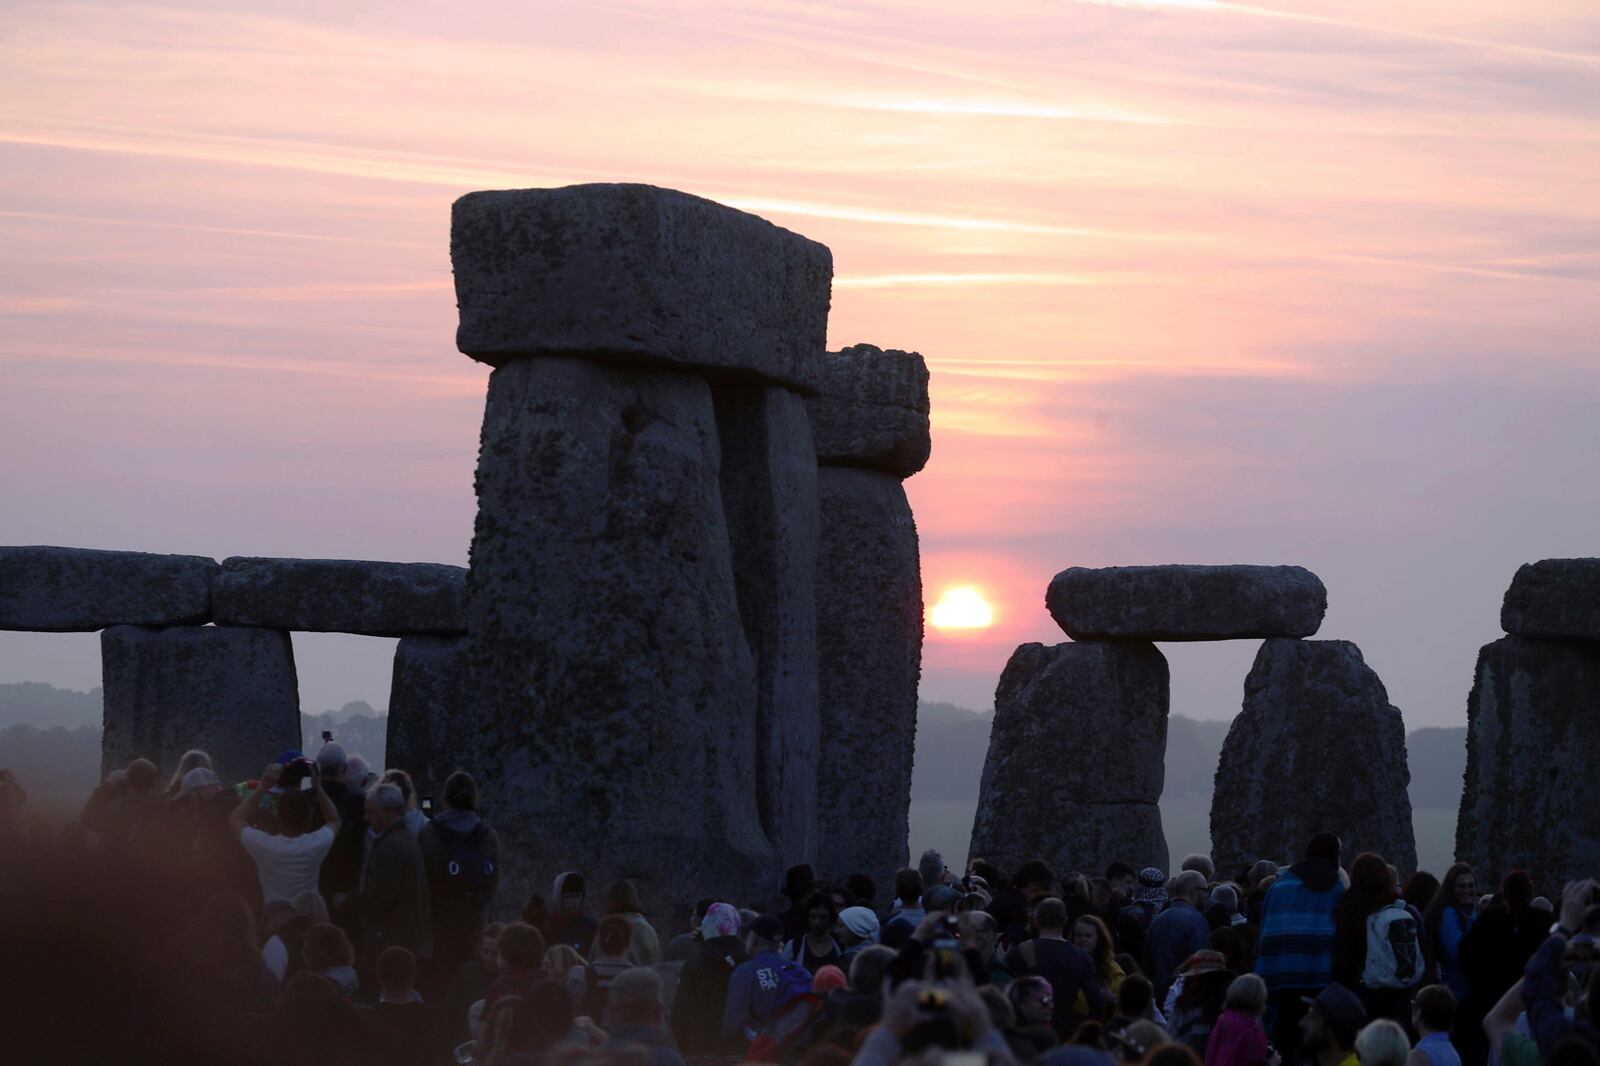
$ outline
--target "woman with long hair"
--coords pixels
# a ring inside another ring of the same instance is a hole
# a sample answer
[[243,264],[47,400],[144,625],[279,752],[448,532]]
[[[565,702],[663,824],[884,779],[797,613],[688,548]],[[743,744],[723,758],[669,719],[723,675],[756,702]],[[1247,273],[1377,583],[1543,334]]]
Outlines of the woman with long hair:
[[207,752],[197,749],[192,749],[182,753],[177,768],[163,793],[166,798],[175,798],[181,788],[184,776],[190,771],[198,768],[213,769],[211,758]]
[[[662,953],[658,935],[643,913],[643,906],[636,887],[630,880],[620,879],[608,884],[602,896],[604,914],[621,916],[627,920],[631,928],[631,945],[628,958],[636,965],[652,966],[662,961]],[[595,957],[600,953],[592,948],[589,957]]]
[[[1105,1002],[1114,1003],[1126,975],[1123,968],[1114,958],[1114,947],[1110,933],[1102,920],[1093,914],[1083,914],[1072,926],[1071,941],[1089,956],[1095,967],[1096,980],[1100,984]],[[1080,990],[1075,1007],[1080,1016],[1089,1016],[1086,995]]]
[[1476,919],[1477,880],[1472,865],[1465,863],[1458,863],[1450,867],[1423,913],[1424,942],[1430,963],[1439,981],[1449,987],[1459,1002],[1465,1001],[1470,991],[1469,983],[1460,963],[1460,945]]
[[1416,960],[1418,971],[1410,988],[1370,987],[1362,979],[1368,960],[1368,925],[1373,916],[1399,901],[1400,894],[1394,871],[1383,857],[1371,852],[1364,852],[1356,857],[1349,869],[1350,885],[1334,910],[1335,924],[1333,978],[1358,994],[1370,1018],[1385,1018],[1409,1021],[1410,999],[1415,987],[1420,984],[1422,959]]

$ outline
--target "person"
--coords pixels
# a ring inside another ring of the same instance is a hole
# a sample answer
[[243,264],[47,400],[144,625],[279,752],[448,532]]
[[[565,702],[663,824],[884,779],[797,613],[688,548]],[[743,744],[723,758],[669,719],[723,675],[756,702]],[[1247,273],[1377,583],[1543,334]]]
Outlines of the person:
[[379,1004],[420,1004],[424,1001],[415,988],[417,973],[417,959],[407,948],[396,945],[385,949],[378,957],[375,968],[379,991]]
[[493,1007],[498,1000],[510,996],[525,997],[533,987],[546,980],[547,974],[542,964],[546,949],[543,938],[535,928],[525,923],[518,922],[508,924],[502,929],[496,942],[495,976],[484,995],[486,1007]]
[[834,935],[843,952],[835,964],[848,973],[851,960],[862,950],[878,943],[880,932],[880,925],[876,915],[868,906],[856,905],[840,910],[838,927]]
[[1354,1051],[1355,1037],[1366,1022],[1365,1011],[1354,992],[1335,982],[1330,982],[1313,998],[1305,999],[1306,1009],[1298,1021],[1299,1042],[1312,1066],[1359,1066]]
[[1460,945],[1476,918],[1477,879],[1472,866],[1466,863],[1458,863],[1450,867],[1423,913],[1424,943],[1430,963],[1439,982],[1449,988],[1458,1003],[1466,999],[1470,990],[1460,959]]
[[967,1049],[990,1061],[993,1056],[1008,1062],[1010,1053],[1005,1040],[993,1027],[989,1010],[968,975],[962,974],[941,986],[939,1018],[931,1017],[925,1007],[929,986],[918,980],[903,980],[886,999],[881,1024],[874,1028],[860,1045],[852,1066],[892,1066],[902,1060],[902,1051],[910,1058],[923,1048]]
[[442,791],[440,812],[416,834],[427,882],[436,969],[443,974],[453,974],[478,954],[487,912],[497,893],[500,874],[499,839],[494,829],[478,815],[479,793],[473,777],[458,770],[447,777]]
[[264,907],[262,913],[262,934],[264,938],[261,950],[262,959],[281,984],[302,967],[302,944],[306,932],[312,925],[329,923],[330,919],[325,902],[316,891],[305,891],[291,903],[275,902]]
[[454,975],[445,998],[446,1026],[452,1040],[458,1042],[466,1038],[468,1012],[474,1003],[483,999],[487,990],[497,973],[498,957],[497,941],[504,927],[501,923],[491,923],[485,927],[480,938],[476,956],[462,965]]
[[845,883],[845,887],[851,898],[850,905],[863,907],[869,909],[875,908],[877,895],[877,884],[873,877],[864,873],[857,872],[848,876]]
[[1034,974],[1046,978],[1053,990],[1053,1023],[1058,1036],[1064,1038],[1072,1033],[1083,1017],[1077,1013],[1075,1006],[1079,992],[1083,993],[1091,1017],[1100,1017],[1109,1003],[1101,988],[1090,956],[1065,938],[1066,908],[1061,900],[1050,897],[1040,901],[1034,909],[1034,920],[1038,930],[1038,936],[1012,948],[1005,960],[1008,969],[1015,974]]
[[1300,1020],[1306,1009],[1306,995],[1314,995],[1332,980],[1335,909],[1345,890],[1339,871],[1340,840],[1332,834],[1322,833],[1312,837],[1301,860],[1280,873],[1263,901],[1256,951],[1256,972],[1264,978],[1269,990],[1269,1008],[1276,1020],[1270,1038],[1289,1063],[1299,1062]]
[[840,918],[832,897],[825,892],[812,893],[807,903],[808,931],[800,937],[789,941],[782,950],[784,957],[797,962],[810,973],[815,974],[824,966],[837,964],[844,952],[832,933]]
[[1248,919],[1241,911],[1241,902],[1237,885],[1229,883],[1221,883],[1212,888],[1205,911],[1208,922],[1214,928],[1248,924]]
[[567,870],[555,878],[551,899],[557,911],[549,917],[547,936],[550,943],[565,943],[581,954],[590,951],[597,932],[597,922],[583,911],[587,885],[582,873]]
[[1536,949],[1543,942],[1555,916],[1531,906],[1536,893],[1528,871],[1517,869],[1504,875],[1499,893],[1474,921],[1459,945],[1459,959],[1469,995],[1458,1005],[1458,1025],[1454,1041],[1465,1062],[1478,1066],[1487,1058],[1481,1020],[1519,976]]
[[188,1006],[208,1024],[220,1021],[239,1011],[267,1010],[278,988],[278,981],[270,972],[259,951],[255,918],[246,902],[238,894],[219,893],[206,899],[178,936],[170,951],[180,964],[181,986]]
[[[1086,914],[1079,917],[1073,925],[1072,941],[1093,960],[1096,978],[1101,988],[1105,1001],[1113,1002],[1126,975],[1123,968],[1114,958],[1112,938],[1104,922],[1094,914]],[[1080,992],[1075,1008],[1080,1014],[1088,1015],[1088,1007],[1085,997]]]
[[235,892],[257,907],[263,904],[259,878],[253,860],[244,849],[228,818],[238,802],[208,766],[197,766],[184,773],[167,804],[165,835],[172,848],[174,882],[187,883],[192,902],[217,892]]
[[1377,1019],[1367,1024],[1358,1034],[1355,1040],[1354,1049],[1360,1066],[1404,1066],[1412,1050],[1405,1029],[1391,1019]]
[[418,842],[405,826],[405,799],[397,786],[382,783],[367,793],[364,812],[367,825],[377,833],[365,861],[358,891],[345,897],[336,910],[359,926],[361,942],[360,965],[363,972],[371,972],[381,951],[392,946],[404,946],[420,959],[432,958],[431,920],[426,875]]
[[1454,1024],[1457,1010],[1457,999],[1448,986],[1440,984],[1426,986],[1419,990],[1413,1001],[1412,1029],[1420,1036],[1407,1058],[1406,1066],[1461,1066],[1461,1060],[1450,1040],[1450,1032]]
[[1003,990],[1016,976],[1007,968],[1003,954],[998,951],[999,928],[996,919],[986,911],[974,910],[960,915],[958,927],[969,970],[978,986],[992,985]]
[[[291,903],[304,892],[318,890],[321,865],[332,847],[341,822],[338,814],[321,785],[320,774],[312,767],[310,796],[303,790],[284,791],[276,797],[275,811],[278,833],[268,833],[251,825],[266,796],[276,787],[285,766],[277,760],[266,767],[255,788],[229,814],[229,825],[257,867],[264,904],[275,902]],[[323,825],[313,829],[313,801],[323,820]]]
[[90,796],[80,816],[83,826],[93,832],[102,850],[114,853],[123,851],[132,845],[133,839],[147,821],[158,816],[161,810],[161,800],[156,791],[159,785],[159,770],[152,761],[141,757],[133,759],[125,769],[112,772]]
[[802,937],[808,928],[807,902],[815,890],[817,883],[813,868],[808,864],[799,864],[786,870],[782,893],[789,903],[788,907],[777,916],[784,926],[784,942]]
[[688,928],[680,932],[670,940],[663,950],[663,962],[685,962],[693,953],[694,948],[699,941],[699,929],[707,909],[715,901],[709,898],[700,898],[691,911],[691,918]]
[[1409,1022],[1411,993],[1422,981],[1424,962],[1420,939],[1421,917],[1401,902],[1394,871],[1382,857],[1369,851],[1357,856],[1349,868],[1350,885],[1336,907],[1332,978],[1359,995],[1369,1019],[1387,1018],[1399,1022]]
[[746,1044],[742,1038],[724,1033],[722,1023],[730,977],[749,958],[739,937],[740,923],[737,909],[727,903],[718,902],[708,905],[700,926],[700,938],[689,959],[684,962],[671,1012],[671,1029],[684,1056],[736,1056],[743,1053]]
[[584,993],[579,1010],[581,1014],[600,1020],[603,1027],[609,992],[616,977],[634,965],[632,950],[633,925],[624,915],[608,914],[600,921],[593,949],[584,973]]
[[1242,974],[1231,981],[1226,991],[1222,1011],[1212,1028],[1206,1045],[1205,1066],[1278,1066],[1281,1061],[1267,1040],[1262,1021],[1267,1005],[1267,988],[1265,982],[1256,974]]
[[920,855],[917,869],[925,890],[930,887],[949,883],[953,880],[948,866],[939,850],[931,847]]
[[1424,870],[1416,870],[1405,882],[1401,890],[1401,898],[1416,909],[1420,915],[1425,913],[1438,893],[1441,884],[1438,878]]
[[170,800],[178,797],[185,777],[191,771],[198,768],[203,768],[209,771],[214,769],[209,754],[201,749],[189,749],[180,758],[178,764],[163,793],[163,797]]
[[784,933],[783,923],[776,917],[765,915],[757,918],[751,928],[748,945],[750,958],[735,969],[730,977],[722,1021],[724,1036],[741,1038],[746,1045],[758,1035],[775,1013],[799,995],[808,994],[812,984],[812,975],[797,963],[782,957],[780,947]]
[[662,988],[660,976],[651,969],[641,966],[627,969],[617,976],[610,988],[608,1008],[610,1024],[607,1030],[608,1038],[601,1048],[602,1053],[637,1048],[644,1049],[646,1066],[684,1066],[684,1059],[662,1032]]
[[413,835],[418,835],[430,820],[429,815],[419,808],[419,801],[412,778],[404,769],[392,768],[384,771],[379,779],[379,784],[391,784],[400,789],[405,802],[404,818],[405,826]]
[[[643,913],[643,905],[634,882],[620,878],[608,885],[603,894],[602,903],[606,915],[617,915],[628,921],[631,933],[628,960],[637,966],[652,966],[662,961],[662,953],[658,935]],[[590,958],[599,955],[597,951],[591,949]]]
[[1168,1025],[1166,1017],[1155,1002],[1153,986],[1143,974],[1132,973],[1125,978],[1118,992],[1113,1018],[1105,1027],[1107,1032],[1126,1028],[1136,1022],[1145,1021],[1158,1025],[1165,1033]]
[[301,949],[304,971],[324,977],[346,998],[352,999],[357,995],[360,985],[359,975],[354,967],[355,957],[354,950],[343,930],[338,926],[328,923],[309,926],[302,939]]
[[1169,1027],[1175,1042],[1188,1047],[1200,1058],[1205,1056],[1213,1026],[1224,1011],[1227,992],[1237,974],[1230,970],[1227,958],[1219,951],[1207,949],[1193,954],[1177,971],[1167,999]]
[[1014,980],[1007,986],[1006,995],[1016,1017],[1018,1026],[1038,1025],[1055,1031],[1054,1018],[1055,991],[1047,979],[1034,975],[1025,975]]
[[1215,880],[1215,865],[1209,856],[1198,853],[1192,853],[1185,856],[1180,865],[1180,871],[1200,873],[1205,883],[1205,887],[1209,887]]
[[883,925],[880,940],[885,945],[897,948],[907,939],[927,914],[921,903],[924,887],[920,873],[916,869],[904,868],[897,871],[894,879],[895,903],[887,920]]
[[1557,925],[1528,961],[1521,984],[1529,1030],[1546,1061],[1550,1061],[1564,1041],[1574,1040],[1585,1048],[1591,1061],[1600,1054],[1600,967],[1592,967],[1584,996],[1569,1017],[1564,1008],[1567,981],[1562,964],[1570,942],[1582,928],[1587,911],[1600,901],[1600,884],[1593,880],[1582,880],[1568,884],[1563,892],[1560,915]]
[[1184,870],[1173,880],[1171,906],[1152,920],[1145,937],[1145,971],[1156,988],[1158,998],[1164,1002],[1170,989],[1175,971],[1186,959],[1207,948],[1211,928],[1201,911],[1206,899],[1206,881],[1204,875],[1194,870]]
[[1139,960],[1144,957],[1146,945],[1146,933],[1154,918],[1166,908],[1168,901],[1165,872],[1155,867],[1146,867],[1137,874],[1129,903],[1118,912],[1116,934],[1119,947]]
[[575,1010],[583,1006],[587,985],[588,961],[566,944],[547,945],[543,964],[549,981],[559,984],[568,989]]

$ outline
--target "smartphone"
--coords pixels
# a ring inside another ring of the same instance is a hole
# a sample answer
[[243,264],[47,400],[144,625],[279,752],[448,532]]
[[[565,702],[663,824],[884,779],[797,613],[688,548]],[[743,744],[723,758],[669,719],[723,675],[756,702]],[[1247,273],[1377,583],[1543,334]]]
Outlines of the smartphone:
[[420,809],[424,812],[431,812],[433,808],[433,801],[432,797],[425,796],[420,799]]
[[315,782],[312,777],[308,775],[301,780],[299,784],[300,791],[311,791],[315,786]]

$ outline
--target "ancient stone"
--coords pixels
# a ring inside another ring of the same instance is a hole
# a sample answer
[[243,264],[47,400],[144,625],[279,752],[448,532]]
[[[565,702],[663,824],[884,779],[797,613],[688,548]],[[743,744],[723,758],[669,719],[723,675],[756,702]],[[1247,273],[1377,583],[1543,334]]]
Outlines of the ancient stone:
[[1481,648],[1468,707],[1469,720],[1467,765],[1456,838],[1456,859],[1473,864],[1481,884],[1496,885],[1505,873],[1520,867],[1532,873],[1540,892],[1556,900],[1565,880],[1592,876],[1600,866],[1600,732],[1600,644],[1544,640],[1509,636]]
[[551,189],[475,192],[456,200],[452,215],[451,251],[460,316],[457,341],[460,351],[496,367],[517,356],[554,355],[697,369],[737,380],[785,385],[809,393],[815,390],[818,363],[823,353],[832,273],[832,255],[826,247],[751,215],[684,193],[645,185],[597,184]]
[[1600,558],[1545,559],[1520,567],[1506,593],[1501,612],[1501,626],[1508,634],[1536,637],[1600,640]]
[[1169,699],[1169,673],[1166,659],[1152,644],[1137,642],[1085,642],[1049,646],[1033,643],[1018,646],[1003,672],[995,695],[995,712],[969,852],[1009,869],[1038,857],[1055,869],[1099,871],[1115,859],[1166,868],[1168,854],[1157,803],[1162,793]]
[[302,742],[296,670],[289,634],[278,630],[205,626],[154,628],[114,625],[101,634],[104,699],[103,772],[125,765],[135,757],[146,757],[168,773],[188,748],[207,750],[218,775],[228,784],[258,776],[265,765],[285,750],[300,748]]
[[233,557],[225,559],[212,587],[214,620],[220,625],[256,626],[315,632],[341,632],[370,635],[457,634],[465,631],[464,599],[467,570],[443,564],[317,559]]
[[1053,618],[1073,640],[1128,639],[1151,641],[1190,641],[1309,636],[1317,631],[1326,609],[1326,590],[1316,575],[1299,566],[1213,565],[1161,565],[1093,568],[1073,567],[1055,576],[1047,591],[1047,606]]
[[856,871],[871,874],[885,892],[892,886],[893,871],[907,864],[910,790],[923,631],[923,605],[916,526],[901,481],[893,475],[862,469],[822,466],[817,474],[821,521],[817,575],[817,633],[822,739],[817,788],[818,872],[841,878]]
[[1281,862],[1299,858],[1313,835],[1325,831],[1339,834],[1347,861],[1363,851],[1376,851],[1406,875],[1416,868],[1405,732],[1400,710],[1390,704],[1382,681],[1365,663],[1358,647],[1349,641],[1276,639],[1264,641],[1245,683],[1243,710],[1230,729],[1220,756],[1210,819],[1214,859],[1219,871],[1235,871],[1262,857]]
[[469,639],[462,637],[411,636],[397,641],[387,719],[386,766],[407,769],[420,796],[439,796],[445,779],[458,768],[477,774],[482,761],[484,720],[481,708],[470,692]]
[[701,378],[676,373],[617,368],[579,359],[514,359],[491,374],[477,473],[478,511],[467,592],[472,687],[484,721],[483,782],[508,861],[503,892],[545,891],[555,872],[579,868],[597,885],[622,875],[637,880],[650,912],[665,919],[705,895],[744,899],[779,875],[755,803],[756,676],[741,621],[719,482],[719,443],[710,388]]
[[205,623],[210,617],[210,582],[219,565],[206,557],[49,546],[0,547],[0,630],[68,632],[100,630],[113,625],[181,625]]
[[828,354],[821,362],[820,395],[808,402],[819,463],[868,467],[908,477],[925,467],[931,451],[929,412],[929,375],[922,355],[861,344]]
[[816,796],[820,733],[817,648],[816,578],[819,526],[816,459],[804,399],[779,387],[726,385],[713,389],[721,456],[721,493],[729,532],[740,613],[756,670],[756,799],[762,824],[777,856],[785,866],[816,861]]

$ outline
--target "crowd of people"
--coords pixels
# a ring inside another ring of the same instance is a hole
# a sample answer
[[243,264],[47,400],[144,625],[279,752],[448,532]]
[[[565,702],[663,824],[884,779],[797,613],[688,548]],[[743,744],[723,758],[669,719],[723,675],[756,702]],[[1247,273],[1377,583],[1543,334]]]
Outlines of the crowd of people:
[[144,758],[108,776],[74,823],[47,833],[26,830],[25,791],[7,774],[0,809],[5,954],[18,991],[4,998],[0,1053],[8,1061],[222,1062],[650,1066],[742,1061],[804,1066],[878,1066],[940,1058],[1014,1066],[1600,1066],[1595,945],[1600,932],[1600,891],[1593,880],[1570,883],[1556,902],[1538,896],[1528,872],[1514,871],[1489,893],[1466,864],[1406,878],[1375,853],[1346,856],[1337,836],[1317,835],[1296,860],[1224,871],[1193,854],[1173,873],[1118,860],[1099,873],[1058,871],[1035,859],[1007,873],[978,857],[958,874],[933,850],[882,888],[861,872],[830,880],[797,865],[772,899],[700,899],[678,928],[657,928],[630,880],[592,886],[583,871],[562,871],[544,893],[511,900],[500,888],[500,843],[469,773],[452,773],[437,798],[420,795],[403,769],[380,773],[330,740],[312,757],[285,751],[250,782],[224,783],[203,751],[186,752],[168,779]]

